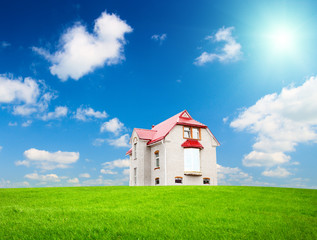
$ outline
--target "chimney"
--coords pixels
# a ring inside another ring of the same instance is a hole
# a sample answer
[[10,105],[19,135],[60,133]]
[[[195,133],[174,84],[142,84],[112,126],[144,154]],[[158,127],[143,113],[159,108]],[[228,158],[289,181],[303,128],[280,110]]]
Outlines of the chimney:
[[155,126],[156,125],[152,125],[152,130]]

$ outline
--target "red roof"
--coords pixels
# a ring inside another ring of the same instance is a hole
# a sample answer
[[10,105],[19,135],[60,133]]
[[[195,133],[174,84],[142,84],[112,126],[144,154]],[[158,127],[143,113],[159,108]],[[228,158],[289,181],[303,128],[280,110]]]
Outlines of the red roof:
[[155,126],[150,130],[142,129],[135,129],[136,132],[141,139],[150,140],[147,144],[151,144],[159,141],[165,138],[168,133],[173,129],[175,125],[180,125],[191,126],[196,127],[207,128],[207,126],[193,119],[185,109],[184,111],[183,111],[164,121]]
[[128,155],[132,154],[132,148],[130,148],[128,152],[125,154]]
[[151,140],[156,133],[158,131],[152,130],[142,129],[138,129],[136,128],[135,130],[140,139]]
[[200,144],[198,140],[191,140],[189,139],[185,141],[181,146],[185,148],[198,148],[203,149],[204,147]]

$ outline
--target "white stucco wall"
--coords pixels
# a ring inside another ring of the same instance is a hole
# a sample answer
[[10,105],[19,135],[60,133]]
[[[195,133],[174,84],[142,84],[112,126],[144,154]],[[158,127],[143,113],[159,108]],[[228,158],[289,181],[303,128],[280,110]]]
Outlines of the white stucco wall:
[[[151,166],[151,184],[149,185],[155,186],[155,178],[157,178],[157,176],[160,180],[160,184],[158,185],[165,185],[165,161],[165,151],[164,144],[162,144],[162,141],[161,141],[156,144],[149,147],[151,150],[150,158]],[[156,165],[155,154],[156,151],[159,151],[160,166],[159,169],[156,169]]]
[[[184,174],[184,148],[180,146],[187,140],[183,138],[183,126],[176,125],[169,133],[164,140],[150,146],[147,145],[148,140],[140,140],[134,130],[132,134],[132,154],[130,158],[130,186],[135,186],[134,181],[134,168],[137,167],[137,186],[155,186],[155,177],[160,179],[160,185],[203,185],[203,178],[210,178],[210,185],[217,185],[216,151],[217,142],[212,137],[208,129],[201,129],[201,138],[200,142],[205,149],[200,150],[200,158],[201,176],[190,176]],[[160,162],[160,168],[156,170],[155,155],[155,151],[159,150]],[[137,159],[135,159],[133,143],[134,138],[137,138]],[[183,177],[183,183],[179,184],[175,183],[175,176],[179,176]]]
[[207,129],[201,129],[201,140],[199,141],[203,146],[205,148],[200,151],[200,164],[201,168],[202,176],[192,176],[184,175],[184,148],[180,145],[187,140],[183,138],[183,126],[176,125],[167,136],[165,139],[166,144],[167,166],[167,185],[181,185],[175,183],[175,177],[179,176],[183,177],[183,185],[203,185],[203,178],[210,178],[210,185],[217,185],[216,155],[216,143],[209,133]]
[[[141,186],[150,185],[151,181],[151,168],[149,159],[150,157],[150,148],[147,147],[147,141],[139,139],[139,138],[135,131],[132,134],[132,139],[131,143],[132,149],[132,155],[130,159],[130,186],[135,186],[134,181],[134,168],[137,168],[137,182],[136,186]],[[137,152],[136,157],[135,159],[134,145],[134,141],[135,137],[137,140],[137,144],[136,148]]]

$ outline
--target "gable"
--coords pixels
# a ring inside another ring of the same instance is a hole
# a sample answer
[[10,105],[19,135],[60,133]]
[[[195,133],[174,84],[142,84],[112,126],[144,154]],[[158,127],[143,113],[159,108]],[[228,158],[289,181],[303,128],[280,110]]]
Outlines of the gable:
[[183,110],[183,113],[178,117],[188,119],[192,119],[188,112],[187,111],[186,109],[184,112]]

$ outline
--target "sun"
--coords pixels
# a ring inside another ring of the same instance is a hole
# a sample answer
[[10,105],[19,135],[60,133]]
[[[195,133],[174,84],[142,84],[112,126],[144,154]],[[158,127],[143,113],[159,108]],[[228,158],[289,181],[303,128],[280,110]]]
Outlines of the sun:
[[269,39],[271,47],[273,47],[274,50],[280,52],[289,52],[294,50],[295,46],[295,37],[293,33],[290,29],[284,27],[282,28],[277,28],[272,31],[269,35]]

